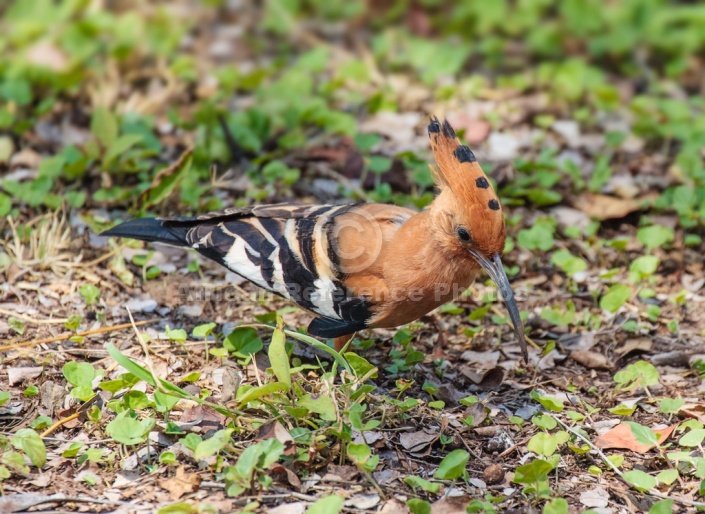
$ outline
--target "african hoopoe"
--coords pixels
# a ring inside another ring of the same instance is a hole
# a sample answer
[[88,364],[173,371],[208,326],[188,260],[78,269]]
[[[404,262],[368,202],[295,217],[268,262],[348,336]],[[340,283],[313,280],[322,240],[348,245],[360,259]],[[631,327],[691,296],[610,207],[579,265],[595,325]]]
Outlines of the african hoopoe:
[[229,209],[192,218],[133,219],[106,231],[102,235],[126,237],[193,248],[258,286],[291,300],[317,315],[308,326],[309,334],[335,339],[338,349],[357,331],[368,328],[391,328],[411,322],[463,292],[483,267],[497,285],[508,310],[526,360],[526,346],[522,322],[500,258],[506,238],[505,222],[497,195],[469,147],[460,144],[452,127],[434,117],[427,128],[437,166],[431,168],[440,192],[428,208],[420,212],[392,205],[380,204],[314,205],[281,204]]

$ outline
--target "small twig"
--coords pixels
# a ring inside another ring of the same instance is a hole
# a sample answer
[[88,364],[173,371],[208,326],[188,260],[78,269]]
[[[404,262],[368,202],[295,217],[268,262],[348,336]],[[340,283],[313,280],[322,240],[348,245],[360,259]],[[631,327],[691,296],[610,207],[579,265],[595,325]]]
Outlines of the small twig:
[[41,438],[47,437],[56,430],[65,424],[71,421],[80,417],[81,413],[82,412],[78,411],[66,417],[59,420],[44,431],[40,435]]
[[[58,336],[36,340],[0,346],[0,352],[12,350],[17,348],[37,346],[37,345],[51,343],[71,338],[75,336],[80,337],[87,337],[92,335],[110,332],[129,328],[133,326],[131,323],[122,324],[108,327],[103,327],[93,330],[84,332],[76,333],[69,332]],[[140,326],[153,323],[159,321],[159,319],[153,319],[149,320],[145,320],[134,323],[134,326]]]
[[[580,439],[591,447],[623,482],[629,487],[632,488],[631,484],[625,479],[621,470],[606,456],[602,450],[592,443],[589,439],[585,437],[577,431],[574,430],[553,414],[548,414],[566,430]],[[665,500],[670,500],[683,505],[701,508],[705,508],[705,502],[698,502],[689,500],[676,496],[668,496],[654,489],[650,489],[645,493],[657,498]]]

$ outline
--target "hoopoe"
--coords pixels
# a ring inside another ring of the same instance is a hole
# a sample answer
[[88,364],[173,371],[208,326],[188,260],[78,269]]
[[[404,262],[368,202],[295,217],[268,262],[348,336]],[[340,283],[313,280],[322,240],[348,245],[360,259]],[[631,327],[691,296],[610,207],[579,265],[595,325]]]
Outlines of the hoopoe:
[[260,287],[293,301],[316,315],[308,327],[308,333],[323,338],[335,338],[336,349],[340,349],[358,331],[370,328],[393,328],[413,321],[462,293],[472,282],[480,270],[484,269],[496,284],[505,303],[524,357],[528,361],[522,321],[500,257],[504,248],[506,233],[504,217],[497,195],[471,150],[459,142],[451,125],[433,117],[427,128],[437,167],[430,167],[440,191],[428,208],[420,212],[394,205],[361,203],[340,205],[275,204],[229,209],[192,218],[133,219],[106,231],[101,235],[125,237],[192,248]]

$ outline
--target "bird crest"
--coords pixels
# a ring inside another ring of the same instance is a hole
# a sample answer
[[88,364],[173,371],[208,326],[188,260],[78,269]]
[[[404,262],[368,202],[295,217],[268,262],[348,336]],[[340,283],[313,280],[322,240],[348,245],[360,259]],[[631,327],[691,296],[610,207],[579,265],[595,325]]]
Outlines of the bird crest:
[[499,199],[487,176],[483,171],[472,151],[466,146],[460,143],[452,126],[445,119],[442,123],[434,115],[428,127],[429,138],[437,166],[431,166],[432,173],[441,193],[435,201],[438,210],[453,213],[455,224],[466,226],[475,244],[488,254],[503,252],[505,236],[505,224]]

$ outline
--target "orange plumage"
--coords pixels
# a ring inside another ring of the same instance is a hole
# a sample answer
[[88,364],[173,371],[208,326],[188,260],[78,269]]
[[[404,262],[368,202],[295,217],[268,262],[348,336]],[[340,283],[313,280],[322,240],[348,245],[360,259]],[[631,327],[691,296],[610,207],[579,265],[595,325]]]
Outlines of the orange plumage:
[[258,285],[295,302],[317,315],[308,328],[312,335],[335,338],[338,347],[356,331],[367,328],[391,328],[413,321],[463,292],[471,283],[481,268],[485,269],[498,286],[509,312],[525,357],[526,349],[522,325],[509,283],[500,259],[506,236],[505,222],[497,195],[469,148],[460,144],[451,126],[433,117],[427,129],[437,165],[432,171],[440,192],[428,208],[420,212],[392,205],[377,204],[325,205],[312,206],[288,204],[258,206],[244,209],[231,209],[190,219],[179,218],[131,220],[103,233],[193,248]]

